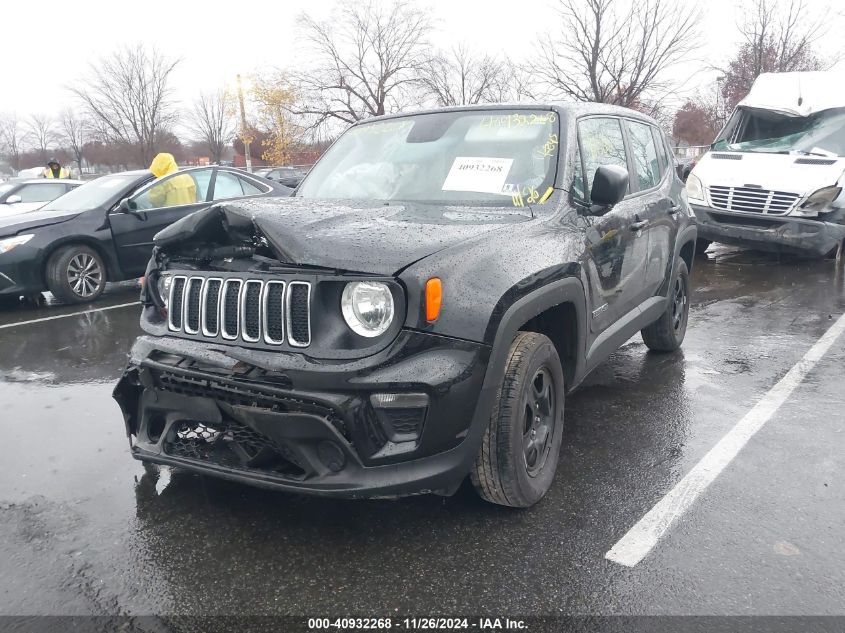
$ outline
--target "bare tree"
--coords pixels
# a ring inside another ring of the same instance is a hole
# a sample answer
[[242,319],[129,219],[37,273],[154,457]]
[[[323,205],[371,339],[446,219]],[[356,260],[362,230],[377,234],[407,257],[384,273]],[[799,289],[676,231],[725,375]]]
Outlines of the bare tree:
[[738,26],[743,42],[727,68],[723,70],[722,93],[730,109],[747,94],[755,79],[763,72],[782,72],[816,70],[822,69],[825,65],[815,51],[813,46],[828,32],[827,11],[811,11],[806,0],[754,0],[743,16]]
[[395,0],[387,6],[368,0],[360,3],[340,3],[331,21],[319,22],[307,15],[302,16],[305,38],[313,53],[314,66],[292,76],[292,82],[300,88],[300,102],[292,111],[310,118],[314,127],[329,121],[348,123],[398,110],[403,104],[427,60],[426,36],[431,24],[428,14],[408,0]]
[[696,47],[700,12],[694,6],[669,0],[644,0],[637,2],[622,0],[558,0],[560,21],[553,30],[561,36],[548,35],[540,41],[537,60],[531,69],[537,78],[553,94],[581,101],[594,101],[636,107],[645,100],[668,90],[664,71],[685,59]]
[[477,54],[462,42],[448,51],[442,51],[434,55],[422,69],[420,83],[424,92],[432,97],[439,106],[465,105],[505,101],[511,99],[510,68],[509,60],[486,54]]
[[22,130],[18,119],[16,113],[9,113],[0,117],[0,145],[4,154],[8,159],[10,164],[15,171],[20,170],[20,160],[23,149]]
[[175,123],[177,115],[173,102],[169,83],[173,70],[181,60],[168,58],[142,44],[118,50],[111,56],[91,65],[88,77],[77,86],[69,88],[82,102],[95,127],[101,131],[107,141],[124,146],[136,147],[141,164],[148,164],[154,155],[159,138]]
[[68,108],[62,112],[59,122],[61,138],[62,142],[68,146],[71,150],[80,173],[82,172],[82,166],[85,140],[88,132],[86,122],[75,110]]
[[56,139],[56,132],[53,119],[49,115],[39,114],[34,114],[29,117],[26,125],[28,138],[39,154],[40,159],[44,164],[48,159],[48,148]]
[[221,88],[215,92],[201,93],[193,103],[189,127],[211,156],[212,162],[219,164],[226,148],[232,141],[236,134],[235,100],[233,95],[226,88]]

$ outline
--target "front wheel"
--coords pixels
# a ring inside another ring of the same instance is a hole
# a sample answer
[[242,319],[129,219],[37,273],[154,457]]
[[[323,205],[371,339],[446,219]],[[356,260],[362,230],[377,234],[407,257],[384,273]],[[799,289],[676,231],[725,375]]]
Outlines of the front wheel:
[[79,244],[74,244],[59,249],[49,259],[46,269],[46,279],[48,288],[52,294],[65,303],[79,303],[93,301],[101,295],[105,288],[107,278],[105,265],[99,254],[90,247]]
[[494,405],[490,421],[470,475],[471,481],[481,497],[490,502],[511,507],[529,507],[538,502],[551,486],[558,463],[562,435],[564,406],[564,378],[560,360],[554,345],[545,335],[529,332],[519,332],[510,349],[501,388]]
[[688,269],[683,259],[678,258],[671,284],[666,310],[656,321],[641,330],[642,339],[651,351],[670,352],[679,349],[684,339],[688,321],[690,300],[690,286]]

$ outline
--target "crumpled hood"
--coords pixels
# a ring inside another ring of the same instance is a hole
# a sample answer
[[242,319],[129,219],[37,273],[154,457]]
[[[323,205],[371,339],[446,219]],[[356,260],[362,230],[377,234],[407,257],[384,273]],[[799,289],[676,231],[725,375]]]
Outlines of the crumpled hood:
[[390,275],[427,256],[460,242],[531,220],[530,212],[524,209],[477,207],[452,207],[425,203],[399,203],[388,205],[370,202],[317,200],[297,198],[252,200],[226,205],[218,205],[191,215],[163,230],[155,238],[155,243],[167,253],[183,244],[189,247],[204,235],[216,235],[215,242],[220,242],[221,229],[231,236],[243,236],[244,220],[257,228],[283,260],[289,263],[382,275]]
[[803,196],[821,188],[837,184],[845,170],[845,158],[766,153],[760,152],[722,152],[714,150],[704,155],[691,172],[701,180],[704,187],[719,186],[737,187],[751,185],[771,190],[795,193]]
[[0,236],[14,235],[22,231],[38,227],[55,224],[69,220],[79,215],[81,211],[67,211],[53,210],[49,211],[37,210],[18,214],[0,215]]

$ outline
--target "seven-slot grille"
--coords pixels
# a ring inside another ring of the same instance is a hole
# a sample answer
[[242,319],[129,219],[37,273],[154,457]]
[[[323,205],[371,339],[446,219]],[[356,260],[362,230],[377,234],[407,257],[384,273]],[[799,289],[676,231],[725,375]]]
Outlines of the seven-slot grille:
[[712,206],[715,208],[733,211],[779,215],[783,215],[789,212],[799,198],[800,194],[747,187],[710,186],[708,190]]
[[302,281],[292,281],[205,277],[176,275],[173,279],[168,305],[170,306],[168,324],[171,331],[211,338],[221,337],[226,340],[275,345],[287,344],[294,347],[307,347],[311,343],[310,302],[311,283]]

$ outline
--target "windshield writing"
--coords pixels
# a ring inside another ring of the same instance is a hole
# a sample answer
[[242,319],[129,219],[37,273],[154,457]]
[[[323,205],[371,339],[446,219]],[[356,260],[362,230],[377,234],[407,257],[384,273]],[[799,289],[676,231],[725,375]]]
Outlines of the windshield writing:
[[557,115],[550,111],[467,111],[416,115],[358,125],[346,132],[330,149],[311,171],[295,195],[305,198],[464,202],[479,205],[523,205],[538,202],[553,183],[558,153],[559,137]]

